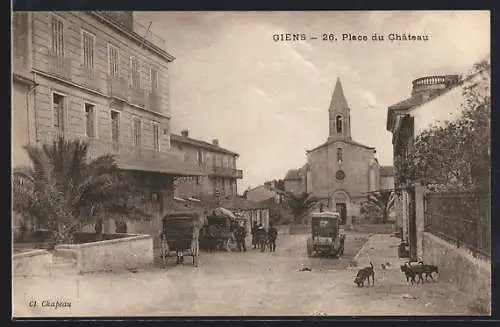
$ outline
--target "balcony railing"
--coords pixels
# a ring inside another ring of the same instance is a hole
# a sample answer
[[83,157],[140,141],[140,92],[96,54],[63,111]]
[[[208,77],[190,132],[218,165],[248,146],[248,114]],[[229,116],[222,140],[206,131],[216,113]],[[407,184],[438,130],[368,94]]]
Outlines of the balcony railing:
[[124,101],[128,100],[128,93],[129,87],[126,79],[124,78],[117,77],[113,76],[108,76],[108,91],[110,96]]
[[153,111],[160,113],[162,112],[162,97],[159,95],[155,93],[149,93],[148,98],[148,108]]
[[63,55],[59,54],[49,51],[48,56],[49,65],[48,68],[48,72],[59,77],[70,81],[72,76],[71,72],[71,68],[72,64],[71,60]]
[[130,102],[133,104],[143,107],[145,107],[146,101],[146,94],[145,90],[139,88],[131,87],[130,90]]
[[102,91],[102,79],[99,71],[94,68],[87,67],[83,65],[81,65],[79,71],[78,78],[78,82],[84,86],[94,90]]
[[215,176],[225,177],[241,179],[243,174],[242,170],[230,168],[222,167],[213,167],[213,169],[210,174],[210,175]]
[[79,139],[84,140],[89,143],[88,156],[91,159],[104,155],[110,154],[115,156],[119,166],[128,169],[151,171],[156,171],[168,173],[174,173],[174,169],[180,174],[184,168],[183,158],[178,152],[171,150],[166,150],[159,151],[151,149],[142,148],[127,144],[122,144],[109,140],[109,141],[87,137],[83,135],[72,133],[63,133],[56,131],[40,133],[37,142],[44,143],[55,141],[60,135],[70,139]]

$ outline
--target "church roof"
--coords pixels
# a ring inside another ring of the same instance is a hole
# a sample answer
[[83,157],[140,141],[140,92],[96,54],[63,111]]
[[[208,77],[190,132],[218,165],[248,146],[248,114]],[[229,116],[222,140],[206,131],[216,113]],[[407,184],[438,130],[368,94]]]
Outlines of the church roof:
[[343,139],[339,140],[329,140],[322,144],[310,150],[306,151],[307,152],[311,152],[327,146],[334,143],[339,142],[341,142],[368,149],[373,150],[375,149],[375,147],[371,147],[352,140],[346,140]]
[[297,180],[301,179],[300,173],[300,169],[290,169],[287,173],[284,179],[287,180]]
[[336,85],[335,85],[329,109],[332,110],[342,108],[349,108],[349,106],[345,97],[344,94],[341,82],[339,77],[337,77]]
[[390,177],[394,176],[394,171],[393,166],[380,166],[379,172],[380,176],[381,177]]

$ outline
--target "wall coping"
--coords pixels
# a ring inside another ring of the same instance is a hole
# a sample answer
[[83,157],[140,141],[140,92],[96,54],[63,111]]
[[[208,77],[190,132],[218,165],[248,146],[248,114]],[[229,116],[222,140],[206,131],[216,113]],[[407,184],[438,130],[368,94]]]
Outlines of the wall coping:
[[152,235],[138,234],[122,234],[125,235],[129,235],[128,237],[118,238],[116,239],[100,241],[87,243],[77,244],[66,244],[56,245],[55,248],[56,250],[61,249],[77,249],[97,246],[104,245],[127,242],[135,240],[152,239]]
[[423,232],[423,236],[424,235],[428,237],[433,241],[442,245],[449,248],[450,250],[455,251],[462,255],[465,258],[477,266],[478,268],[487,270],[487,271],[491,272],[491,261],[486,260],[479,258],[473,256],[470,250],[463,248],[458,248],[450,243],[431,233],[427,232]]
[[39,255],[50,254],[50,252],[46,250],[40,249],[34,249],[36,250],[24,251],[19,253],[13,254],[13,259],[17,259],[22,258],[35,256]]

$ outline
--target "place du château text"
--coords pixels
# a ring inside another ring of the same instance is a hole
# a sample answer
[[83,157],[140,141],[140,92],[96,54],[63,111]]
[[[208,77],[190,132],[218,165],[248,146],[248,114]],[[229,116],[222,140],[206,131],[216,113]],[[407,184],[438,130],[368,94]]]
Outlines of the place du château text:
[[410,41],[430,41],[430,36],[426,34],[395,33],[383,34],[374,33],[370,34],[340,33],[325,33],[317,34],[295,33],[281,33],[279,34],[273,34],[272,39],[276,42],[291,42],[296,41],[317,40],[329,42],[370,42],[370,41],[374,42],[387,41],[391,42]]

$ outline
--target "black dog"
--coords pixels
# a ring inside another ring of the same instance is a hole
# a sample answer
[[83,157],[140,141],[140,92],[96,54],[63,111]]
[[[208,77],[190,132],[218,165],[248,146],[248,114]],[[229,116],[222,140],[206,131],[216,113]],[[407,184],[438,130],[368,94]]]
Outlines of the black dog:
[[432,275],[434,273],[439,274],[439,270],[437,266],[436,265],[424,264],[423,262],[419,262],[419,263],[421,266],[422,273],[425,275],[425,279],[427,282],[428,278],[429,276],[433,282],[434,280],[434,279]]
[[413,284],[417,281],[415,279],[417,275],[411,268],[410,264],[406,263],[400,266],[401,271],[405,274],[405,275],[407,282],[410,282],[411,280],[411,284]]
[[370,267],[366,267],[358,271],[357,275],[354,280],[354,283],[359,287],[364,287],[364,282],[367,280],[369,286],[370,282],[370,276],[372,279],[372,287],[374,284],[374,270],[372,262],[370,262]]

